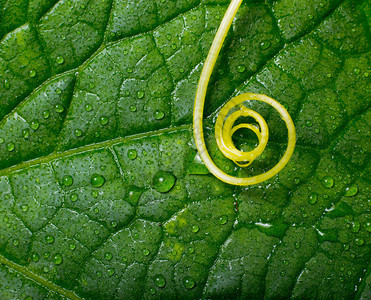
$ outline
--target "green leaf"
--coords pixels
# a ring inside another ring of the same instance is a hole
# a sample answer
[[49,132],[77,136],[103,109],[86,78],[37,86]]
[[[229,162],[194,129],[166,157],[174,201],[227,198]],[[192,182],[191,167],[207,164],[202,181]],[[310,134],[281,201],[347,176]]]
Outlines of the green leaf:
[[[201,162],[194,145],[192,130],[193,101],[203,62],[229,2],[222,0],[125,1],[117,0],[34,0],[28,1],[0,0],[0,299],[135,299],[139,298],[188,299],[236,298],[241,299],[370,299],[370,165],[368,160],[370,147],[370,8],[367,1],[316,0],[244,1],[229,33],[210,83],[205,109],[207,145],[214,160],[225,172],[237,176],[248,176],[266,171],[276,163],[285,148],[287,138],[285,125],[276,113],[262,104],[250,104],[267,120],[271,137],[266,150],[249,169],[240,169],[220,154],[213,136],[214,119],[220,107],[235,95],[245,92],[265,93],[285,105],[295,122],[298,141],[293,157],[285,169],[271,180],[255,186],[237,187],[227,185],[212,176]],[[254,148],[256,138],[245,132],[237,132],[233,140],[240,149]]]

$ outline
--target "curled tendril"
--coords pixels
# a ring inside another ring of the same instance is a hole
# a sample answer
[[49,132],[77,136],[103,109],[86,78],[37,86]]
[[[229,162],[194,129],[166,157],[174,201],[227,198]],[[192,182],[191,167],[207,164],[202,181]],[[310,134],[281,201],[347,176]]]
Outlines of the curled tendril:
[[[254,100],[264,102],[270,105],[277,110],[281,117],[285,121],[288,131],[288,143],[286,151],[280,161],[270,170],[262,174],[253,177],[241,178],[231,176],[225,173],[216,166],[208,153],[205,143],[203,131],[203,112],[207,88],[211,74],[227,34],[234,18],[243,0],[232,0],[227,10],[215,37],[204,65],[199,81],[195,100],[193,118],[193,128],[196,146],[201,158],[211,173],[224,182],[235,185],[250,185],[259,183],[272,177],[282,170],[291,158],[295,147],[296,139],[295,126],[287,110],[277,101],[265,95],[260,94],[248,93],[240,95],[230,100],[221,110],[216,121],[215,132],[215,136],[219,149],[225,156],[233,161],[240,167],[247,167],[263,152],[268,142],[269,134],[267,123],[261,115],[254,111],[244,106],[243,102]],[[243,152],[237,149],[232,140],[232,135],[240,128],[245,128],[254,132],[257,136],[260,144],[253,150],[249,152]],[[241,117],[251,117],[256,120],[259,126],[248,124],[241,124],[234,126],[235,121]],[[240,108],[229,115],[228,114],[234,107]]]

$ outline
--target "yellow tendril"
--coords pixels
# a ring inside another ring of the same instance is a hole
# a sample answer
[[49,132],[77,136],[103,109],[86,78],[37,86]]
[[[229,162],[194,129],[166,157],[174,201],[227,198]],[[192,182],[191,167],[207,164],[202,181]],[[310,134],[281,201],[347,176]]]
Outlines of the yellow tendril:
[[[277,101],[265,95],[250,93],[246,93],[238,96],[230,100],[221,110],[217,118],[215,129],[215,136],[219,149],[225,156],[233,161],[240,167],[247,167],[263,152],[267,144],[269,135],[267,123],[261,115],[254,111],[244,106],[242,102],[253,100],[264,102],[275,108],[285,122],[288,130],[288,143],[287,148],[282,158],[273,168],[266,172],[256,176],[245,178],[240,178],[231,176],[225,173],[217,167],[209,155],[204,141],[203,124],[203,112],[206,94],[211,74],[227,34],[234,18],[243,0],[232,0],[227,10],[215,37],[210,49],[201,74],[196,94],[193,116],[193,128],[196,146],[200,156],[209,171],[221,180],[229,184],[242,186],[256,184],[264,181],[274,176],[283,169],[290,159],[294,151],[296,140],[295,126],[287,110]],[[243,152],[237,149],[232,140],[232,136],[234,132],[242,128],[250,129],[258,136],[259,144],[253,151],[247,152]],[[251,117],[255,119],[260,127],[250,124],[241,124],[234,126],[235,121],[240,117]],[[227,116],[231,109],[237,106],[238,110]]]

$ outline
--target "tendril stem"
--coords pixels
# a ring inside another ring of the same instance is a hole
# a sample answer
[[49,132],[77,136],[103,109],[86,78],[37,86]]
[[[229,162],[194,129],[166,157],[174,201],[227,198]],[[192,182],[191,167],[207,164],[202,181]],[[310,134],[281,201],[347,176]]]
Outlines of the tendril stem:
[[[211,75],[222,46],[236,14],[243,0],[232,0],[226,12],[212,44],[205,62],[199,81],[195,99],[193,117],[193,130],[197,149],[202,160],[210,172],[219,179],[229,184],[243,186],[256,184],[264,181],[272,177],[282,170],[291,158],[295,147],[296,139],[295,126],[288,112],[279,102],[265,95],[250,93],[246,93],[233,98],[222,108],[217,118],[215,129],[215,137],[220,151],[228,158],[232,160],[240,167],[246,167],[252,163],[264,150],[267,144],[269,135],[268,127],[266,122],[262,116],[256,112],[244,106],[242,102],[254,100],[264,102],[275,108],[285,122],[288,130],[288,143],[286,151],[280,161],[270,170],[262,174],[251,177],[243,178],[234,177],[225,173],[215,165],[209,154],[205,144],[203,129],[203,113],[207,89]],[[247,152],[243,152],[235,148],[232,139],[233,133],[241,128],[251,129],[257,136],[259,140],[259,144],[253,151]],[[233,127],[235,121],[241,116],[254,118],[259,125],[259,127],[249,124],[240,124]],[[236,106],[241,108],[228,116],[229,112]]]

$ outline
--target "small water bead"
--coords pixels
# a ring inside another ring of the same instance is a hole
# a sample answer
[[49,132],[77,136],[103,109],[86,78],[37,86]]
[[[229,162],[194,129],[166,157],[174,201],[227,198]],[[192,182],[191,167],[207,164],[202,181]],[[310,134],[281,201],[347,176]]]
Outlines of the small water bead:
[[98,192],[96,191],[92,191],[92,193],[91,194],[93,198],[97,198],[98,196]]
[[268,49],[271,45],[271,42],[267,40],[265,41],[264,41],[260,44],[260,48],[263,50],[264,50]]
[[238,65],[240,66],[237,66],[237,70],[240,74],[241,73],[245,72],[246,68],[246,67],[242,65]]
[[5,139],[0,137],[0,144],[3,144],[5,140],[3,140]]
[[360,222],[356,221],[353,221],[352,224],[352,230],[353,232],[357,232],[359,231],[361,226]]
[[94,213],[97,214],[99,213],[99,210],[96,206],[93,210]]
[[137,158],[137,151],[134,149],[132,149],[128,151],[127,155],[129,159],[133,160]]
[[15,239],[13,241],[13,245],[18,246],[19,244],[19,240]]
[[195,250],[193,247],[189,247],[188,250],[189,253],[192,254],[196,251]]
[[222,225],[226,224],[228,221],[228,216],[224,215],[220,217],[218,221],[219,224]]
[[309,203],[311,204],[315,204],[317,202],[318,196],[316,193],[312,193],[311,195],[310,193],[309,199]]
[[364,240],[361,238],[356,238],[355,240],[355,244],[359,246],[362,246],[364,244]]
[[115,271],[113,268],[109,268],[108,270],[107,268],[107,274],[110,276],[114,275]]
[[62,184],[65,186],[70,186],[72,185],[74,181],[72,176],[70,175],[65,175],[62,180]]
[[59,104],[56,104],[55,107],[56,112],[59,113],[63,113],[64,112],[64,108],[63,105]]
[[47,235],[45,238],[46,243],[51,244],[54,242],[54,237],[50,235]]
[[109,259],[110,261],[113,257],[112,253],[108,252],[104,254],[104,258],[109,261]]
[[15,147],[15,144],[13,143],[8,143],[7,146],[7,150],[10,152],[14,151]]
[[88,112],[92,111],[93,107],[91,104],[86,104],[85,106],[85,110]]
[[101,175],[97,174],[93,174],[93,176],[91,178],[91,183],[93,187],[101,187],[105,182],[105,178]]
[[157,287],[162,288],[166,285],[166,281],[163,275],[159,274],[157,275],[155,275],[153,279],[154,283]]
[[345,191],[345,195],[346,197],[350,197],[354,196],[358,193],[358,189],[357,185],[352,185],[354,186],[347,187]]
[[56,88],[56,92],[58,95],[62,94],[62,90],[60,88]]
[[308,127],[312,127],[313,124],[312,121],[308,120],[305,122],[305,125]]
[[77,128],[74,132],[75,136],[77,137],[81,137],[83,133],[82,130],[78,129]]
[[158,192],[165,193],[171,190],[172,188],[175,184],[176,180],[176,178],[173,173],[165,171],[158,171],[155,175],[153,179],[153,185],[154,187]]
[[153,295],[157,292],[156,291],[154,288],[150,288],[150,294]]
[[24,205],[23,206],[22,204],[21,209],[23,212],[27,212],[29,208],[30,207],[26,204]]
[[76,247],[76,245],[72,243],[69,244],[69,249],[72,251],[74,251]]
[[54,262],[56,265],[60,265],[63,261],[63,258],[61,254],[56,254],[54,257]]
[[99,271],[97,271],[96,274],[97,277],[100,278],[102,277],[102,273]]
[[360,73],[360,69],[359,68],[355,68],[353,71],[355,75],[358,75]]
[[44,252],[44,256],[43,254],[44,258],[46,258],[46,259],[50,257],[50,252]]
[[111,221],[110,224],[112,228],[116,228],[118,225],[119,224],[115,221]]
[[7,78],[6,80],[5,78],[4,83],[4,88],[8,90],[10,89],[10,84]]
[[366,231],[371,232],[371,223],[369,222],[368,221],[365,225],[365,227]]
[[191,231],[194,233],[197,233],[199,230],[199,226],[198,225],[194,225],[191,227]]
[[32,261],[37,262],[39,261],[40,257],[38,253],[32,253],[31,258]]
[[138,91],[137,93],[137,97],[140,99],[142,99],[145,95],[144,91]]
[[70,197],[71,202],[76,202],[78,199],[78,195],[74,193],[74,195],[73,193]]
[[299,249],[301,247],[301,243],[299,242],[295,242],[294,246],[295,246],[296,249]]
[[32,78],[36,76],[36,71],[35,70],[31,70],[30,72],[29,70],[29,76]]
[[131,68],[127,68],[127,72],[129,73],[133,73],[133,69]]
[[132,105],[129,107],[130,111],[135,112],[137,111],[137,107],[134,105]]
[[143,249],[143,252],[142,250],[143,255],[148,256],[150,253],[151,252],[147,249]]
[[154,117],[156,120],[160,120],[164,118],[165,114],[163,111],[155,111],[154,116]]
[[57,64],[63,64],[64,62],[64,58],[62,56],[58,56],[56,59]]
[[189,276],[185,276],[187,277],[184,277],[182,281],[184,286],[188,289],[192,289],[195,285],[195,282],[193,278]]
[[37,121],[32,121],[30,125],[31,129],[33,129],[35,132],[39,127],[39,122]]
[[323,178],[322,183],[322,184],[324,187],[329,189],[333,187],[334,183],[334,181],[332,177],[331,176],[327,176]]
[[110,119],[106,116],[101,116],[99,119],[99,121],[101,125],[105,125],[108,124],[109,120]]
[[49,118],[50,114],[50,113],[47,109],[45,112],[44,110],[42,114],[45,119]]

